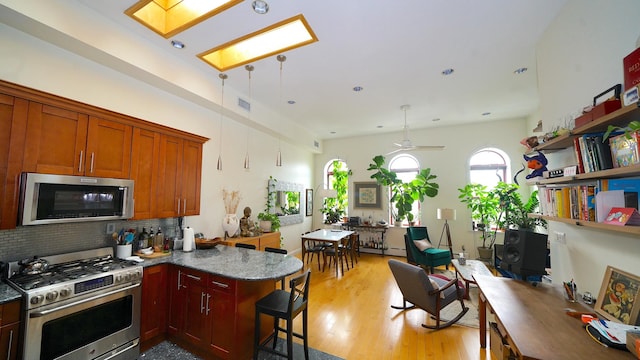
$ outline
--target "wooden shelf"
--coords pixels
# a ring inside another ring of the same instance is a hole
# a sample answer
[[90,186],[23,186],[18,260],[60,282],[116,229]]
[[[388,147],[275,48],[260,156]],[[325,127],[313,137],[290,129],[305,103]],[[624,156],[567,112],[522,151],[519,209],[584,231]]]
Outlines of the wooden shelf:
[[637,103],[624,107],[616,111],[601,117],[582,126],[571,130],[569,134],[559,136],[548,141],[536,147],[534,150],[545,151],[559,150],[571,147],[573,144],[573,138],[585,134],[599,132],[603,132],[607,130],[609,125],[624,127],[631,121],[640,119],[640,109]]
[[640,163],[632,166],[616,168],[600,171],[579,174],[572,176],[568,176],[546,179],[536,180],[527,184],[534,185],[561,184],[566,183],[570,183],[583,180],[588,180],[618,178],[622,178],[636,176],[640,176]]
[[625,234],[640,235],[640,226],[619,226],[589,221],[549,216],[538,214],[528,214],[529,217],[540,218],[548,221],[552,221],[564,223],[573,225],[580,226],[587,228],[603,230],[612,232],[616,232]]

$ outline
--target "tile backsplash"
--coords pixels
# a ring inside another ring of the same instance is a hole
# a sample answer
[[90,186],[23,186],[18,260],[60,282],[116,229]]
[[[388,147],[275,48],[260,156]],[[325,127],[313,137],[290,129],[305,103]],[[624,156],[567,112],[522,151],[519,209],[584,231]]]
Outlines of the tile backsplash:
[[115,224],[115,230],[135,228],[139,233],[144,226],[148,230],[152,226],[155,232],[159,225],[166,236],[174,237],[178,219],[151,219],[136,221],[103,221],[45,225],[23,226],[10,230],[0,230],[0,260],[5,262],[16,261],[35,256],[45,256],[111,246],[116,247],[111,235],[106,233],[107,224]]

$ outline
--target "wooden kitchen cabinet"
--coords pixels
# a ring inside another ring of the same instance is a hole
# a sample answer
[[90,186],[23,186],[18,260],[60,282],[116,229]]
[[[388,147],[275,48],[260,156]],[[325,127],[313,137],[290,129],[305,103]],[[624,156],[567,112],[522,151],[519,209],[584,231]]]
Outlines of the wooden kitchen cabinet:
[[188,140],[175,136],[162,134],[160,140],[160,159],[158,175],[158,189],[157,194],[156,215],[161,218],[181,216],[198,215],[200,207],[200,197],[202,154],[202,143]]
[[160,133],[139,128],[134,128],[133,133],[131,157],[131,179],[134,180],[134,196],[135,202],[133,219],[149,219],[154,218],[156,210],[156,192],[158,180],[159,149],[160,147]]
[[21,303],[19,299],[2,305],[0,305],[0,358],[4,358],[10,360],[18,359],[19,345],[20,339],[19,334],[20,325]]
[[168,313],[167,309],[168,297],[168,267],[167,263],[144,268],[142,287],[141,314],[141,323],[140,340],[145,348],[155,345],[165,338],[167,326],[167,317]]
[[26,140],[23,170],[29,172],[65,175],[82,175],[96,177],[129,178],[132,131],[132,126],[56,106],[31,101],[29,105],[27,125],[27,131],[29,135]]
[[276,248],[280,248],[280,244],[281,232],[272,232],[270,233],[265,233],[259,236],[253,237],[245,237],[229,238],[224,240],[223,244],[230,246],[234,246],[238,243],[243,243],[248,244],[255,245],[257,250],[263,251],[267,247]]
[[[168,332],[169,338],[184,347],[206,358],[225,359],[248,359],[252,357],[254,330],[255,302],[275,289],[273,280],[257,281],[245,281],[235,280],[178,266],[172,266],[169,271],[170,277],[171,301]],[[261,333],[265,338],[272,330],[272,324],[264,320]]]
[[209,333],[208,341],[209,351],[219,358],[225,359],[229,359],[232,353],[235,329],[235,324],[234,317],[236,310],[234,299],[234,294],[236,282],[219,276],[210,275],[209,280],[208,289],[211,296],[211,302],[210,307],[211,309],[209,322],[211,329]]
[[22,163],[25,137],[26,133],[26,122],[28,106],[28,101],[8,95],[0,94],[0,229],[11,229],[16,227],[18,207],[20,173],[22,169]]
[[169,310],[167,326],[167,331],[169,335],[179,336],[183,328],[185,307],[186,303],[185,291],[183,287],[183,277],[184,273],[181,267],[175,266],[169,266]]
[[208,303],[210,297],[207,291],[207,274],[192,270],[185,270],[184,282],[186,301],[186,306],[184,320],[184,326],[182,334],[187,341],[197,346],[203,346],[207,338],[208,328],[207,319],[210,311]]

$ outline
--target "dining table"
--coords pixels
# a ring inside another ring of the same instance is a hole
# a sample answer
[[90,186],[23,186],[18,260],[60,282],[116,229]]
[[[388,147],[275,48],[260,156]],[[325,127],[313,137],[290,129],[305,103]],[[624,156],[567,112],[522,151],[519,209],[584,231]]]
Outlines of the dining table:
[[304,259],[305,254],[306,250],[305,242],[310,241],[316,241],[323,242],[331,244],[334,248],[334,261],[336,272],[336,278],[338,275],[338,263],[339,245],[342,239],[349,236],[355,232],[349,230],[329,229],[320,229],[315,231],[307,233],[302,235],[302,258]]

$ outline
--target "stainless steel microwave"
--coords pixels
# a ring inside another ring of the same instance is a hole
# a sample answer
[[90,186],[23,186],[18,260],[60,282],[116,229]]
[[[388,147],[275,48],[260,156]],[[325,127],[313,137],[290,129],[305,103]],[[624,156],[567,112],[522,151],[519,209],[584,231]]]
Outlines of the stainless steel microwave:
[[19,216],[19,225],[30,225],[106,220],[130,219],[133,215],[134,199],[133,201],[134,181],[125,179],[101,178],[30,173],[23,173],[21,180],[21,196]]

